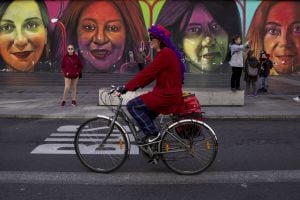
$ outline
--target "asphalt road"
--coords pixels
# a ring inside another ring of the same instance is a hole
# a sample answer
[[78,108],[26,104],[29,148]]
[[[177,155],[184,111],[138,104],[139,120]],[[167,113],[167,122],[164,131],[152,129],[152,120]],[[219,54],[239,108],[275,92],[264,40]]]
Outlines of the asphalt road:
[[[72,144],[72,136],[68,137],[63,136],[59,140],[53,136],[75,128],[85,120],[78,119],[0,119],[0,199],[32,199],[121,199],[180,199],[290,199],[300,199],[300,123],[300,119],[286,120],[210,120],[206,121],[215,131],[218,137],[219,151],[216,160],[206,172],[195,176],[181,176],[173,174],[161,162],[157,165],[151,165],[140,155],[131,155],[125,164],[117,171],[111,174],[96,174],[89,171],[81,164],[73,153],[73,149],[67,146]],[[37,149],[44,149],[44,151],[37,151]],[[58,145],[63,148],[54,148]]]

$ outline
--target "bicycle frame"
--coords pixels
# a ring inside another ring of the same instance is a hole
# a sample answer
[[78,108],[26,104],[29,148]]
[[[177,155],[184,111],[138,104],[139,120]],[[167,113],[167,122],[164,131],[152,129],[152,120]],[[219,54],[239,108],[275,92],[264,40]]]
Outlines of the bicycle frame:
[[[119,125],[125,133],[128,145],[128,152],[130,156],[130,152],[131,146],[128,133],[125,128],[124,125],[120,124],[117,120],[119,116],[128,126],[135,140],[137,139],[137,131],[135,127],[135,125],[131,118],[125,112],[122,107],[123,98],[121,96],[117,96],[119,101],[119,102],[116,109],[112,107],[112,111],[116,114],[110,117],[102,115],[96,115],[99,117],[104,117],[111,120],[111,122],[108,133],[102,141],[101,145],[106,142],[113,130],[114,126],[113,126],[115,123]],[[137,145],[139,149],[140,149],[144,152],[151,157],[155,156],[156,155],[161,155],[166,153],[170,153],[184,151],[186,150],[177,150],[165,152],[160,148],[162,140],[161,140],[150,143],[141,145]],[[179,142],[186,148],[190,148],[190,145],[186,144],[178,135],[169,132],[169,134],[173,137]],[[188,119],[184,119],[186,120],[182,120],[175,122],[174,122],[168,126],[166,126],[171,128],[183,122],[191,122],[191,120],[195,122],[198,122],[196,121],[198,120]],[[215,133],[214,132],[208,125],[201,121],[198,121],[199,122],[210,130],[214,135],[216,137]],[[158,145],[157,152],[154,152],[150,145],[154,145],[154,144]],[[168,128],[163,128],[162,135],[162,136],[166,133],[167,129]]]
[[[114,127],[113,126],[115,123],[119,125],[125,133],[128,145],[128,151],[130,155],[131,144],[130,144],[128,132],[126,130],[123,125],[118,122],[118,117],[120,117],[128,126],[130,130],[133,135],[135,140],[137,139],[137,131],[135,127],[135,125],[131,118],[125,112],[122,107],[123,98],[120,96],[118,96],[119,102],[116,109],[113,108],[112,111],[116,114],[110,117],[102,115],[97,115],[97,117],[104,117],[112,120],[107,134],[99,146],[106,142],[112,132]],[[160,147],[161,140],[157,141],[149,144],[137,145],[139,149],[140,149],[144,152],[151,157],[155,155],[159,155],[163,153],[159,147]],[[149,145],[157,144],[158,146],[158,150],[157,152],[153,152],[153,151],[149,146]],[[178,136],[174,135],[174,137],[180,141],[184,145],[185,145]],[[164,130],[162,134],[164,134]]]
[[[110,125],[108,133],[101,143],[100,146],[104,143],[106,142],[113,130],[114,126],[115,123],[119,125],[125,133],[128,145],[128,153],[130,154],[131,145],[130,142],[128,133],[123,125],[118,122],[118,117],[121,117],[122,119],[128,126],[130,130],[130,132],[133,134],[135,141],[137,137],[137,131],[135,127],[134,123],[131,119],[126,113],[123,109],[122,106],[123,98],[120,96],[118,96],[119,102],[116,109],[113,108],[112,111],[116,114],[110,117],[102,115],[97,115],[97,117],[104,117],[112,120]],[[139,144],[138,146],[139,148],[143,150],[145,149],[140,148]],[[145,152],[148,153],[148,151]]]

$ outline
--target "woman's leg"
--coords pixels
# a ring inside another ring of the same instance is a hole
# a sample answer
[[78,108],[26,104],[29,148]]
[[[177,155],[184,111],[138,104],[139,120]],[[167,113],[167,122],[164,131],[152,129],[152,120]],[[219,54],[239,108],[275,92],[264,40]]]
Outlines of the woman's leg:
[[265,79],[265,89],[268,89],[268,76],[266,76]]
[[71,83],[72,97],[72,101],[76,101],[77,93],[77,88],[78,78],[74,79],[71,79]]
[[259,90],[263,89],[263,77],[261,77],[263,76],[259,77]]
[[235,67],[232,67],[231,83],[231,89],[235,89],[236,87],[235,82],[236,84],[235,78],[236,80],[236,76]]
[[71,83],[71,79],[65,77],[64,80],[65,80],[65,84],[63,96],[63,101],[66,101],[70,87]]
[[242,68],[238,67],[236,69],[236,75],[235,82],[236,80],[235,87],[236,89],[240,89],[240,80],[242,73]]
[[252,81],[252,87],[253,95],[256,95],[257,90],[256,86],[256,82],[254,78]]
[[267,77],[262,77],[262,81],[261,85],[264,90],[266,87],[265,82],[265,78]]
[[250,84],[251,80],[247,80],[246,83],[246,94],[247,96],[250,92]]
[[158,132],[153,120],[159,115],[159,114],[153,111],[149,110],[140,97],[136,97],[128,102],[127,104],[127,108],[129,112],[136,121],[141,131],[142,130],[146,136],[156,135]]

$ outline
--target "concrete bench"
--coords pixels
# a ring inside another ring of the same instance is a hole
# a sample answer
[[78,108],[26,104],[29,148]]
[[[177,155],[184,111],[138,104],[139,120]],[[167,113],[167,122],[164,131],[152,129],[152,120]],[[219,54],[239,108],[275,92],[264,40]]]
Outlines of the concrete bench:
[[[233,92],[229,89],[225,88],[187,88],[183,90],[190,93],[194,93],[197,97],[199,101],[202,106],[243,106],[244,104],[244,90]],[[106,94],[105,95],[105,90],[106,89],[103,88],[99,89],[99,105],[114,105],[118,104],[118,100],[116,98],[110,97]],[[144,93],[148,92],[151,88],[146,88],[146,89],[135,91],[137,92],[128,92],[123,96],[124,100],[123,101],[123,105],[126,105],[129,100]]]

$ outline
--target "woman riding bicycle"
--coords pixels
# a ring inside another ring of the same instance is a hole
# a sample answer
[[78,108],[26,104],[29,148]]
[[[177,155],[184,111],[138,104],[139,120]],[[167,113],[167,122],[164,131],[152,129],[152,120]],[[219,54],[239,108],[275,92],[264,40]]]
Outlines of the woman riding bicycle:
[[129,112],[136,121],[140,129],[146,135],[137,143],[142,144],[157,141],[161,136],[157,128],[154,123],[154,119],[160,114],[170,114],[176,112],[181,102],[182,92],[182,85],[184,78],[185,67],[181,60],[182,55],[180,53],[170,40],[170,33],[167,29],[160,25],[153,25],[148,31],[150,34],[151,46],[156,52],[156,54],[153,61],[124,86],[118,87],[116,95],[124,94],[128,91],[134,91],[139,88],[143,88],[155,80],[156,84],[150,92],[141,95],[131,100],[127,104],[127,108]]

